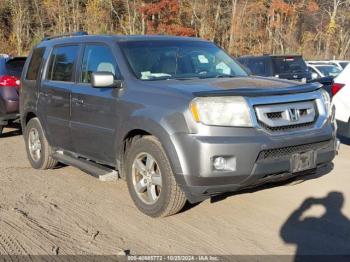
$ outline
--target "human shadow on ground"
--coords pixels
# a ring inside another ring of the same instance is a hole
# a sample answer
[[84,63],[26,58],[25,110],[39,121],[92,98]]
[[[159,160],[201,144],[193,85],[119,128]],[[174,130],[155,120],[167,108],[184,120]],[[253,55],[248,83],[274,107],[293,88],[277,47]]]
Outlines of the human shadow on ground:
[[[344,202],[344,195],[340,192],[333,191],[323,198],[308,198],[291,214],[282,227],[280,231],[281,238],[287,243],[296,245],[297,249],[294,259],[295,262],[306,261],[349,261],[350,257],[350,220],[342,213],[342,209]],[[308,210],[317,205],[324,207],[325,213],[319,217],[304,215]]]

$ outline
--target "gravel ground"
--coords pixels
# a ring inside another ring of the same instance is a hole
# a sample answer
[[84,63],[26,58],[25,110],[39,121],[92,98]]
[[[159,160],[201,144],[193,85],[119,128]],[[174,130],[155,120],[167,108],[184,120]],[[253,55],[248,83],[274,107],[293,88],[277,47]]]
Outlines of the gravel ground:
[[0,254],[96,254],[113,255],[126,250],[132,254],[228,254],[255,255],[270,254],[350,254],[350,189],[350,146],[342,145],[340,153],[334,161],[334,169],[328,174],[320,173],[316,175],[301,178],[291,182],[232,195],[215,202],[205,201],[195,206],[189,206],[180,214],[162,219],[150,219],[136,210],[128,194],[125,182],[102,182],[72,167],[63,167],[48,171],[40,171],[32,169],[27,160],[22,137],[16,129],[5,129],[5,134],[0,139],[1,156],[0,163]]

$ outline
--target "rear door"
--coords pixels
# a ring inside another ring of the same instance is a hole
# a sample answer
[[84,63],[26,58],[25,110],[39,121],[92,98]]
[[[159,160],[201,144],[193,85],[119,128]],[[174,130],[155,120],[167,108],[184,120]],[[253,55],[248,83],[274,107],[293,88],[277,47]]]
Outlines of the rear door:
[[38,110],[42,113],[51,145],[57,147],[67,150],[73,150],[71,140],[69,124],[70,118],[70,102],[71,90],[74,85],[75,73],[75,66],[79,55],[80,45],[66,45],[54,47],[50,56],[45,79],[42,82],[39,94]]
[[[45,47],[37,47],[32,51],[24,68],[24,72],[22,73],[21,80],[21,86],[23,87],[20,91],[20,108],[22,120],[22,126],[25,122],[25,118],[28,111],[36,111],[36,104],[38,96],[38,89],[40,86],[42,75],[42,70],[45,63],[45,52],[47,57],[47,51]],[[38,116],[42,121],[41,115]]]
[[116,132],[117,114],[116,101],[120,90],[113,88],[94,88],[91,84],[91,76],[93,72],[99,72],[103,71],[113,73],[118,80],[120,74],[117,68],[116,60],[111,48],[104,44],[92,43],[85,45],[79,69],[78,78],[78,84],[72,90],[71,132],[75,152],[82,156],[104,163],[111,164],[115,163],[115,151],[114,144]]

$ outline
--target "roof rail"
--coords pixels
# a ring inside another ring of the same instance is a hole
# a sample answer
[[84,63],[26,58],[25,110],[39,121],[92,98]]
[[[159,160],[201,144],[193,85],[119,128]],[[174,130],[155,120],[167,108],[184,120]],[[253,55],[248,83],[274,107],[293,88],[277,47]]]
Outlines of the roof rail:
[[81,36],[87,35],[89,34],[85,31],[79,31],[77,32],[67,33],[59,35],[52,36],[48,36],[43,38],[42,41],[46,41],[58,38],[66,37]]

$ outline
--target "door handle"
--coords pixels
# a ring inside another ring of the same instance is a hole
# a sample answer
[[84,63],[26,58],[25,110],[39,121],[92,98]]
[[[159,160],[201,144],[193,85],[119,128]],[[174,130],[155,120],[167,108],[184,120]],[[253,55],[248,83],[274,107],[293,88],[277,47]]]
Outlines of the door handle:
[[84,104],[84,103],[83,99],[73,98],[72,97],[72,102],[76,104]]

